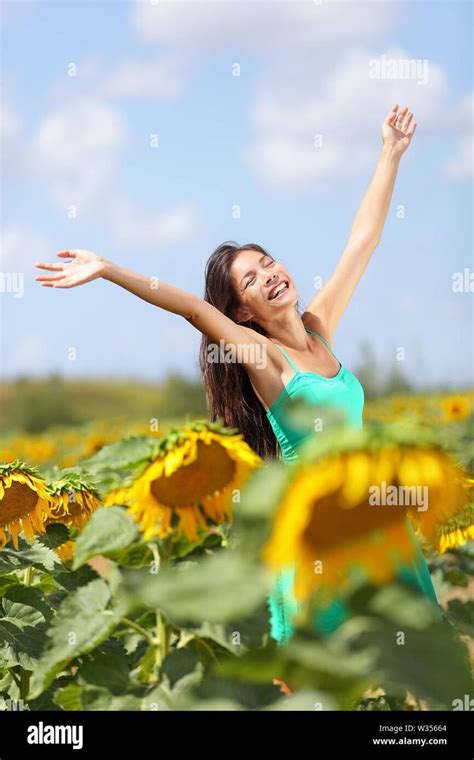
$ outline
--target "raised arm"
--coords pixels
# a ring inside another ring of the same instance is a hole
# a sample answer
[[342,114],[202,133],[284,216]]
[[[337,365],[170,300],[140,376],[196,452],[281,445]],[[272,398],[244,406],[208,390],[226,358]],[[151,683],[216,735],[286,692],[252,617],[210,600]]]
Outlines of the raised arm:
[[347,244],[331,277],[309,304],[307,312],[317,317],[330,341],[338,323],[348,305],[353,293],[365,270],[372,254],[380,242],[391,199],[400,159],[408,147],[416,128],[416,122],[412,121],[413,114],[409,113],[406,105],[398,114],[398,104],[394,104],[382,125],[383,146],[374,175],[354,219]]
[[[223,339],[230,350],[240,345],[246,345],[259,338],[258,334],[236,323],[210,304],[195,295],[162,282],[155,277],[144,276],[121,267],[91,251],[76,249],[57,252],[58,256],[65,260],[61,263],[51,263],[37,262],[36,267],[56,273],[47,275],[39,275],[35,277],[43,286],[64,289],[75,287],[98,278],[102,278],[120,286],[135,295],[153,305],[183,317],[197,329],[216,342]],[[246,364],[252,365],[252,357],[258,354],[251,352],[242,352]]]

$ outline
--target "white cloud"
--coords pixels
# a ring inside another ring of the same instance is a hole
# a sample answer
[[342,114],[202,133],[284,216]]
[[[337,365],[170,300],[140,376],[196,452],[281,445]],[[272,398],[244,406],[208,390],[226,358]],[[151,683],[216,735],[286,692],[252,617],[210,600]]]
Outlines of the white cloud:
[[117,244],[122,247],[146,248],[161,247],[189,241],[196,233],[199,215],[197,203],[191,202],[183,202],[172,208],[165,211],[152,210],[139,208],[124,196],[116,196],[110,199],[107,210],[111,228]]
[[443,122],[450,131],[461,132],[461,137],[457,140],[456,152],[453,158],[443,163],[442,168],[446,176],[453,180],[460,180],[471,179],[474,175],[474,137],[473,133],[474,117],[474,93],[471,92],[465,96],[461,102],[454,108],[447,113]]
[[106,97],[113,98],[137,97],[170,101],[176,100],[183,90],[186,66],[183,60],[176,56],[158,56],[147,58],[122,60],[111,73],[105,76],[98,90]]
[[51,95],[57,99],[73,98],[104,99],[111,100],[115,99],[136,98],[174,102],[181,94],[185,85],[189,66],[187,56],[181,54],[165,53],[160,52],[151,52],[148,56],[126,58],[119,60],[109,60],[102,54],[90,54],[75,62],[74,76],[63,75],[51,86]]
[[14,137],[18,134],[20,121],[17,114],[11,104],[2,99],[0,107],[0,134],[2,139]]
[[32,152],[33,170],[58,205],[63,208],[74,205],[81,209],[100,200],[102,195],[111,182],[116,170],[118,149],[126,142],[126,130],[121,114],[116,109],[104,102],[80,98],[66,103],[62,108],[44,117],[33,139]]
[[336,0],[326,0],[320,3],[309,0],[276,0],[270,1],[240,0],[194,0],[150,3],[137,0],[133,11],[132,22],[140,35],[146,42],[155,42],[180,47],[191,55],[240,50],[255,53],[272,51],[312,49],[314,45],[337,41],[368,40],[383,32],[399,13],[396,3],[369,2],[365,3],[355,0],[341,3]]
[[[291,65],[289,72],[299,75],[295,86],[291,76],[282,77],[280,68],[276,71],[267,70],[262,78],[253,112],[256,135],[255,143],[248,149],[245,158],[265,184],[277,189],[287,190],[306,189],[319,181],[326,188],[329,181],[363,173],[375,159],[381,143],[380,128],[384,117],[393,103],[406,104],[413,110],[418,126],[415,141],[422,135],[437,134],[441,128],[439,121],[443,114],[442,109],[448,94],[447,78],[443,69],[430,60],[428,82],[422,85],[415,79],[373,79],[369,77],[369,63],[380,56],[372,50],[357,47],[331,59],[337,65],[328,66],[327,60],[306,56],[304,66]],[[389,58],[398,60],[413,58],[408,52],[399,48],[392,48],[384,53]],[[318,134],[322,138],[322,147],[315,147],[315,138]]]
[[26,372],[29,376],[37,374],[45,369],[47,365],[47,347],[43,338],[38,335],[28,335],[19,341],[17,345],[13,348],[11,360],[11,372],[16,373]]
[[0,100],[0,147],[2,179],[5,185],[9,182],[18,182],[21,178],[28,177],[30,170],[29,162],[28,141],[22,136],[23,124],[21,116],[11,98],[4,92]]
[[[239,53],[263,57],[264,63],[253,114],[257,133],[254,144],[245,152],[244,160],[269,187],[286,190],[305,189],[317,182],[367,171],[367,163],[374,160],[379,145],[381,121],[394,101],[413,108],[418,125],[417,137],[438,134],[443,130],[462,132],[472,110],[472,94],[459,103],[446,106],[450,99],[445,71],[434,60],[428,60],[424,84],[417,79],[370,79],[369,62],[384,55],[389,59],[414,61],[417,66],[426,66],[425,61],[402,49],[379,50],[375,47],[382,34],[390,28],[402,12],[398,3],[327,0],[264,1],[234,0],[192,0],[169,2],[143,2],[136,0],[131,21],[145,43],[156,43],[184,56],[187,61],[212,55],[229,53],[233,62],[239,62]],[[460,165],[468,162],[470,141],[464,135],[459,144],[457,157],[445,168],[449,177],[460,177],[467,171]],[[322,148],[314,149],[314,136],[320,132],[325,140]]]
[[3,271],[22,271],[25,269],[31,270],[32,276],[39,271],[34,269],[34,262],[40,260],[49,260],[51,257],[51,247],[46,239],[39,234],[31,230],[23,224],[16,223],[9,226],[3,231],[0,243],[0,264]]
[[452,109],[448,109],[443,112],[441,125],[453,131],[459,131],[463,132],[467,130],[472,131],[474,116],[474,92],[470,92],[456,105]]
[[474,136],[471,134],[463,137],[458,141],[456,153],[454,158],[444,163],[443,168],[446,175],[450,178],[456,180],[462,180],[469,179],[474,177]]
[[344,153],[340,146],[331,146],[317,149],[312,146],[309,140],[304,145],[290,136],[280,137],[269,136],[247,153],[247,161],[269,184],[275,187],[283,187],[289,191],[325,178],[336,170],[344,168],[343,163]]

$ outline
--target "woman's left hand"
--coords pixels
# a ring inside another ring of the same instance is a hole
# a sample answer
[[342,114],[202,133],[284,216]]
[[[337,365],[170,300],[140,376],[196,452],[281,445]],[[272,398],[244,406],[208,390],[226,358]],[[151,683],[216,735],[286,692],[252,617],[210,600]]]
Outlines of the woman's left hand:
[[408,107],[404,106],[398,113],[398,104],[395,104],[392,108],[382,124],[382,135],[384,146],[390,147],[400,156],[406,151],[409,146],[417,125],[415,121],[412,121],[413,117],[413,113],[408,113]]

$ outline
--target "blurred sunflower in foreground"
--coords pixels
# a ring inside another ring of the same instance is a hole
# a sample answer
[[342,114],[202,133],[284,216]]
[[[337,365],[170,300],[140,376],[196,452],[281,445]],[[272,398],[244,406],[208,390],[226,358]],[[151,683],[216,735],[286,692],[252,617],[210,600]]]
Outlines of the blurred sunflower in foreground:
[[15,459],[12,463],[0,463],[0,550],[11,540],[16,550],[18,548],[18,536],[21,531],[28,542],[33,542],[36,533],[41,533],[45,531],[46,521],[50,514],[50,496],[46,482],[35,468],[29,466]]
[[[63,470],[59,475],[49,486],[51,497],[50,515],[47,519],[45,525],[62,524],[80,531],[94,512],[101,504],[100,496],[88,478],[82,473],[76,469]],[[55,548],[56,552],[63,561],[71,559],[73,555],[75,542],[71,540]]]
[[[330,591],[346,589],[353,568],[363,568],[370,583],[382,584],[395,578],[401,563],[410,563],[415,557],[415,548],[407,523],[407,514],[417,534],[421,534],[431,545],[439,545],[440,532],[468,501],[467,479],[452,458],[432,441],[424,441],[398,427],[391,438],[389,429],[342,432],[323,447],[314,440],[303,454],[301,462],[294,467],[278,507],[271,536],[263,550],[263,559],[272,570],[278,571],[295,564],[295,597],[305,601],[317,587]],[[464,543],[472,533],[472,512],[464,527],[464,531],[446,532],[452,546]],[[417,501],[417,495],[425,494],[426,506]]]
[[140,526],[146,540],[156,537],[163,538],[175,530],[195,542],[199,541],[198,528],[208,531],[208,520],[221,525],[225,520],[232,521],[232,497],[234,489],[239,489],[252,470],[262,465],[262,460],[245,442],[242,435],[213,423],[196,423],[173,431],[162,439],[154,453],[153,458],[128,487],[113,490],[106,496],[105,505],[125,504]]

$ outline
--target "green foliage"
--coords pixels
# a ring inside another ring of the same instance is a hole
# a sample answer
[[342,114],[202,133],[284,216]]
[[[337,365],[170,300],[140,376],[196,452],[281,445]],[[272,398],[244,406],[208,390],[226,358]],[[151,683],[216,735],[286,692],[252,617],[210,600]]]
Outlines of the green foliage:
[[119,561],[121,556],[126,554],[139,537],[138,527],[128,512],[122,508],[115,506],[100,508],[94,513],[82,532],[77,539],[73,563],[73,570],[83,566],[90,558],[99,554],[110,557],[114,557]]
[[34,674],[32,689],[32,697],[38,696],[44,688],[47,688],[56,675],[80,655],[92,651],[107,638],[117,625],[121,618],[120,611],[109,606],[111,594],[108,584],[103,579],[97,579],[76,590],[63,600],[58,608],[53,622],[48,631],[46,644],[39,665]]
[[158,607],[178,623],[201,622],[224,622],[248,615],[264,597],[263,570],[257,563],[251,563],[234,552],[220,552],[214,556],[204,558],[199,562],[183,562],[177,567],[166,568],[157,577],[147,572],[141,571],[125,573],[122,589],[125,604],[130,610],[140,606],[151,607]]
[[68,383],[56,373],[42,381],[26,378],[21,378],[15,381],[7,391],[11,401],[3,410],[5,426],[16,428],[31,433],[38,433],[55,424],[71,425],[79,421],[76,412],[72,406],[68,391]]
[[[21,539],[18,552],[7,545],[0,553],[0,698],[26,701],[30,710],[130,710],[137,711],[262,710],[409,710],[424,700],[431,709],[452,710],[453,702],[473,690],[466,639],[474,633],[474,603],[467,598],[474,573],[474,543],[442,556],[431,554],[429,560],[443,593],[448,593],[445,621],[436,622],[431,604],[400,581],[379,588],[360,581],[345,600],[351,616],[332,633],[324,636],[311,626],[312,614],[298,619],[294,635],[282,646],[270,637],[268,596],[271,580],[261,561],[261,551],[269,535],[275,511],[291,472],[277,462],[254,473],[241,492],[233,525],[213,526],[194,543],[181,534],[146,542],[128,510],[120,505],[98,508],[80,534],[61,525],[52,525],[30,545]],[[92,481],[100,491],[129,484],[159,451],[179,440],[180,431],[173,431],[161,442],[149,436],[135,436],[105,447],[72,470],[54,473],[58,489]],[[392,440],[401,446],[433,439],[409,424],[373,428],[361,434],[328,435],[323,449],[307,449],[304,456],[312,457],[366,445],[377,448],[381,441]],[[54,550],[72,538],[76,541],[73,561],[62,562]],[[289,696],[281,692],[274,679],[284,681],[293,693]]]

